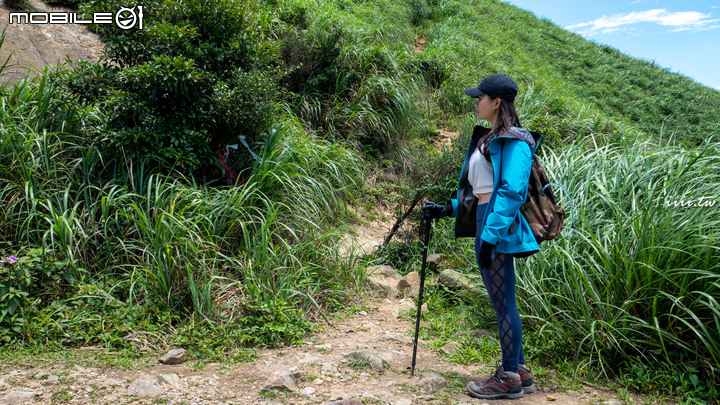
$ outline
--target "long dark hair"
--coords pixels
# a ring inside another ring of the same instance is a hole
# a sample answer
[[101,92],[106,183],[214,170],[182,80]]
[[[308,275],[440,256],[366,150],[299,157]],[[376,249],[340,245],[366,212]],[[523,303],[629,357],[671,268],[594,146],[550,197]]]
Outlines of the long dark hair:
[[478,140],[478,147],[488,161],[490,161],[489,144],[491,140],[495,137],[503,134],[513,126],[518,127],[522,127],[515,107],[513,102],[509,101],[503,99],[500,104],[498,119],[496,120],[495,125],[486,135]]

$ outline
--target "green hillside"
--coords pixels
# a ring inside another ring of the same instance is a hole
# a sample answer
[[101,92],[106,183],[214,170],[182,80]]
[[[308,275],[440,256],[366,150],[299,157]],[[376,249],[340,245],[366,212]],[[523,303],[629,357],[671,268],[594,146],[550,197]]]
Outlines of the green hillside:
[[[106,63],[45,68],[40,76],[0,90],[0,343],[3,348],[94,346],[135,351],[138,343],[123,337],[142,332],[148,347],[183,346],[191,356],[207,360],[252,358],[254,348],[298,344],[314,325],[352,307],[364,295],[368,266],[384,262],[404,273],[419,269],[420,201],[444,202],[452,195],[473,124],[472,101],[461,92],[491,73],[508,73],[521,85],[516,104],[524,125],[545,135],[540,153],[552,178],[567,187],[575,203],[576,233],[543,245],[541,253],[518,262],[518,293],[529,358],[582,379],[609,378],[624,389],[716,404],[720,377],[720,221],[713,206],[720,195],[720,93],[682,76],[587,41],[529,13],[495,0],[240,0],[152,0],[145,3],[145,29],[122,31],[107,25],[93,26],[106,43]],[[488,302],[472,302],[435,285],[426,291],[431,308],[422,337],[439,346],[453,339],[464,347],[451,361],[491,363],[497,355],[496,342],[457,330],[491,328],[496,319]],[[339,240],[363,221],[380,218],[379,207],[389,207],[403,228],[382,251],[341,256]],[[445,265],[474,278],[478,274],[472,241],[452,238],[452,219],[437,220],[430,251],[446,255]],[[79,13],[113,10],[124,4],[116,0],[80,1]],[[449,134],[453,144],[439,148],[440,132]],[[241,134],[257,159],[239,142]]]
[[453,63],[453,84],[458,84],[494,71],[506,72],[534,89],[538,96],[548,98],[552,118],[571,119],[578,116],[584,108],[616,120],[622,121],[653,137],[673,135],[689,141],[701,141],[711,136],[717,136],[720,105],[719,92],[694,82],[686,77],[666,71],[649,62],[631,58],[607,46],[599,46],[522,10],[498,1],[477,3],[447,2],[421,32],[427,34],[431,48],[437,48],[436,54]]

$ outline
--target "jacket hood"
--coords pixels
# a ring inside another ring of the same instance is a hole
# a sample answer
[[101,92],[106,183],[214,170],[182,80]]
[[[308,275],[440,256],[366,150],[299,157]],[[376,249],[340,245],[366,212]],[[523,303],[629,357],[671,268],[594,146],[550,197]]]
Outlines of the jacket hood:
[[530,132],[530,131],[524,128],[515,127],[513,126],[502,136],[505,136],[514,138],[527,142],[533,152],[536,150],[542,137],[540,134]]

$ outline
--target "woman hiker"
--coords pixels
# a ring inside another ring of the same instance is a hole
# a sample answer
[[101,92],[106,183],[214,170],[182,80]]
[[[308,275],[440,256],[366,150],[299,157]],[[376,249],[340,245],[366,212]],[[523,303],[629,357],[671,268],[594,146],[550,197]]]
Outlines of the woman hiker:
[[463,90],[465,94],[476,99],[477,118],[490,121],[491,129],[477,125],[474,129],[458,184],[457,198],[445,206],[427,202],[423,205],[423,215],[428,218],[456,217],[455,237],[474,237],[476,256],[482,278],[496,313],[502,357],[494,374],[482,382],[471,381],[467,387],[469,396],[482,399],[517,399],[535,391],[530,370],[526,367],[522,344],[522,327],[515,296],[515,282],[514,255],[524,256],[539,250],[535,237],[519,209],[526,199],[533,156],[542,136],[522,128],[513,102],[518,90],[517,84],[507,75],[495,74],[487,77],[476,87]]

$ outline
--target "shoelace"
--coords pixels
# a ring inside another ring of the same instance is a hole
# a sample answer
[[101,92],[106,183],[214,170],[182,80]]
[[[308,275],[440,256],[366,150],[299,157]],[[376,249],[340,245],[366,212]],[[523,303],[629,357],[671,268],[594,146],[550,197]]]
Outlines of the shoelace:
[[494,374],[487,379],[483,381],[482,385],[486,385],[490,383],[494,380],[497,380],[498,382],[502,382],[506,376],[504,372],[501,373],[499,365],[498,366]]

